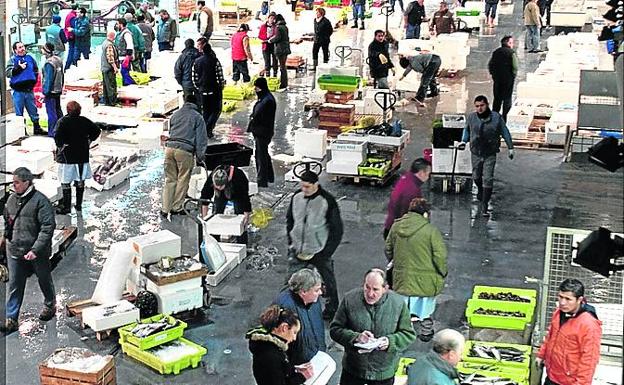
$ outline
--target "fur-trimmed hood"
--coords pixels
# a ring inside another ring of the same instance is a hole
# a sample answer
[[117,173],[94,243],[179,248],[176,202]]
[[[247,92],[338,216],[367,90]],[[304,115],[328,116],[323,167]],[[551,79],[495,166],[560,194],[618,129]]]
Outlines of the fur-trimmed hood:
[[278,348],[284,352],[288,350],[288,345],[286,341],[277,336],[272,334],[262,327],[258,327],[249,330],[246,334],[246,338],[249,339],[249,348],[252,353],[256,353],[268,344],[274,345]]

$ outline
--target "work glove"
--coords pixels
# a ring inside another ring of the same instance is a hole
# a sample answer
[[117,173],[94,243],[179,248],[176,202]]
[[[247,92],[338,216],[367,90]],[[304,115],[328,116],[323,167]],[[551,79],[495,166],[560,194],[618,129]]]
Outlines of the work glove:
[[388,62],[388,60],[386,56],[382,54],[378,54],[380,55],[378,56],[381,63],[382,64],[387,64]]
[[513,160],[514,156],[514,151],[513,149],[509,149],[508,152],[508,156],[510,160]]

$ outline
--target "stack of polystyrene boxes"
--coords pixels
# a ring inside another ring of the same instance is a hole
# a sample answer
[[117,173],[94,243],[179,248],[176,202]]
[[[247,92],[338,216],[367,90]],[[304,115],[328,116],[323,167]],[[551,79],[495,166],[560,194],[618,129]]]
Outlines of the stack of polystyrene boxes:
[[[210,272],[206,277],[206,283],[212,286],[216,286],[237,266],[246,258],[246,245],[235,243],[218,243],[224,253],[225,257],[225,262],[214,271]],[[206,220],[203,225],[207,233],[220,236],[223,241],[224,237],[240,236],[246,231],[244,217],[243,215],[231,215],[217,214]]]
[[514,104],[508,113],[506,124],[511,134],[515,136],[524,136],[528,131],[534,116],[535,101],[531,99],[518,98],[514,103]]
[[294,153],[303,157],[307,157],[321,159],[325,157],[327,150],[327,132],[323,130],[319,130],[303,128],[299,128],[295,133],[295,140]]
[[434,53],[440,56],[442,62],[441,67],[443,69],[456,70],[465,70],[467,63],[467,57],[470,52],[470,48],[468,44],[468,40],[469,34],[464,32],[458,32],[450,34],[443,34],[436,36],[436,39],[434,43]]
[[330,144],[331,160],[327,163],[326,170],[328,174],[349,175],[358,175],[358,165],[363,162],[366,158],[368,144],[367,140],[358,141],[352,140],[344,140],[340,139],[334,141]]
[[[23,141],[21,146],[6,146],[6,169],[12,171],[19,167],[25,167],[35,174],[40,174],[49,168],[54,164],[53,150],[55,146],[53,138],[43,137],[29,137]],[[53,147],[48,147],[44,146],[45,142]]]
[[566,132],[568,128],[572,130],[576,129],[578,116],[578,105],[575,103],[560,103],[553,112],[545,127],[546,131],[546,142],[550,144],[559,145],[565,144]]

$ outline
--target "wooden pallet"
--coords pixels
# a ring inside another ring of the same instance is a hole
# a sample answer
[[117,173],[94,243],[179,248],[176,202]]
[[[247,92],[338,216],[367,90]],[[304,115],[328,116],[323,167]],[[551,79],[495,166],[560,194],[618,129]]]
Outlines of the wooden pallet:
[[[75,317],[82,321],[82,311],[86,308],[100,305],[87,298],[86,300],[81,300],[75,301],[68,303],[65,307],[66,315],[69,317]],[[136,296],[128,292],[126,292],[122,295],[122,299],[134,303],[136,299]]]
[[355,184],[366,184],[374,186],[384,186],[397,175],[401,165],[400,162],[396,167],[392,169],[382,177],[378,177],[357,175],[330,174],[328,174],[330,181],[349,181]]
[[523,135],[512,136],[512,140],[515,147],[519,148],[541,150],[559,150],[564,147],[560,145],[554,145],[546,142],[545,137],[545,133],[541,132],[529,132]]

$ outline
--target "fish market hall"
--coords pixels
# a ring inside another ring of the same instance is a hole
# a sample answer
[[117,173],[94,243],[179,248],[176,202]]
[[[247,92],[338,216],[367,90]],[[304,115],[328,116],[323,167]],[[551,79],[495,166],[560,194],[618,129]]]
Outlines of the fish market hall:
[[443,0],[251,0],[33,1],[3,1],[1,102],[2,250],[0,257],[0,384],[233,384],[323,384],[622,385],[624,285],[623,0]]

